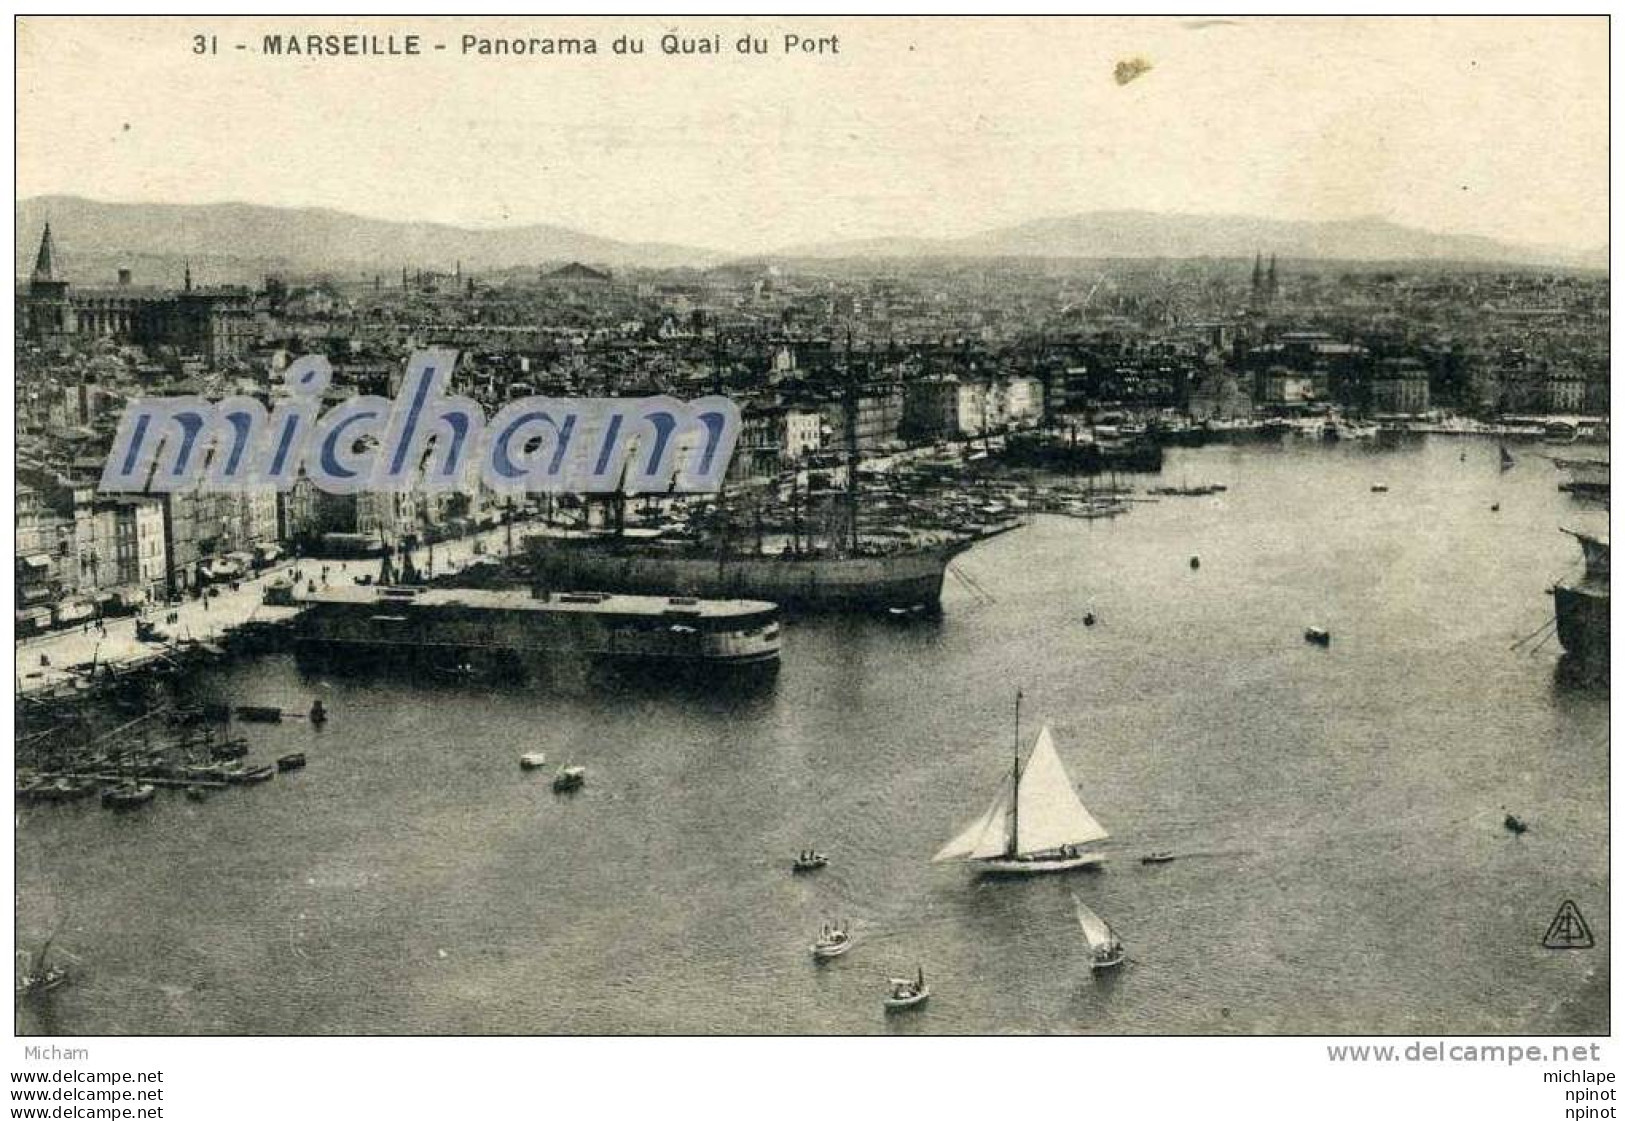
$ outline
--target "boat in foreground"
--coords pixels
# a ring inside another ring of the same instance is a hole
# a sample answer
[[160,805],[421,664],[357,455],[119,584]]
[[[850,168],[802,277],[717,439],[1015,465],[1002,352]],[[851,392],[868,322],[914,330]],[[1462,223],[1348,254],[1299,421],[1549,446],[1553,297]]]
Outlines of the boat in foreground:
[[1013,768],[989,807],[937,853],[932,862],[966,862],[984,873],[1025,875],[1072,870],[1102,863],[1104,853],[1084,847],[1109,837],[1107,830],[1084,807],[1056,750],[1050,727],[1044,725],[1023,768],[1019,748],[1019,698],[1018,694],[1017,748]]
[[1074,895],[1073,898],[1077,919],[1089,949],[1089,961],[1091,970],[1098,971],[1115,967],[1121,964],[1125,957],[1125,951],[1120,939],[1108,923]]
[[810,949],[816,959],[828,959],[844,955],[852,946],[852,939],[845,923],[826,923],[821,929],[818,939]]
[[20,997],[36,996],[59,988],[70,980],[70,971],[65,964],[52,965],[46,961],[53,941],[49,938],[26,963],[15,984],[15,996]]
[[828,863],[828,856],[815,850],[805,850],[800,853],[792,866],[792,871],[797,873],[813,871],[824,868]]
[[564,766],[552,780],[552,789],[556,792],[571,792],[581,789],[585,783],[586,769],[581,765]]
[[916,1007],[922,1004],[929,998],[931,990],[924,980],[923,967],[919,967],[916,978],[889,978],[889,990],[883,1001],[886,1011],[897,1011]]

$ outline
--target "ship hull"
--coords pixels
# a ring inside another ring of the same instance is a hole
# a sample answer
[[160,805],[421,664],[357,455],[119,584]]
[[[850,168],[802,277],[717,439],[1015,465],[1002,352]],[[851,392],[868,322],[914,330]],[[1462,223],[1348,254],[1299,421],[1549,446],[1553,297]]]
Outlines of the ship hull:
[[894,608],[939,608],[944,574],[957,549],[941,548],[876,557],[814,558],[659,556],[594,546],[557,546],[550,542],[530,550],[533,577],[544,586],[578,587],[611,592],[764,600],[801,612],[872,612]]
[[1101,864],[1105,859],[1104,853],[1078,853],[1070,857],[1052,856],[1028,858],[993,858],[975,862],[975,867],[982,876],[1028,876],[1082,869]]
[[1577,585],[1573,586],[1559,586],[1553,589],[1556,628],[1559,641],[1566,652],[1591,667],[1604,668],[1608,667],[1610,634],[1609,613],[1610,596],[1606,590]]
[[307,602],[296,624],[295,651],[305,659],[356,665],[387,663],[483,673],[508,669],[526,670],[549,664],[640,667],[653,667],[663,672],[774,668],[779,660],[780,630],[777,608],[765,602],[720,606],[689,599],[654,600],[575,593],[543,598],[467,589],[418,592],[385,588],[371,594],[359,589],[339,590]]

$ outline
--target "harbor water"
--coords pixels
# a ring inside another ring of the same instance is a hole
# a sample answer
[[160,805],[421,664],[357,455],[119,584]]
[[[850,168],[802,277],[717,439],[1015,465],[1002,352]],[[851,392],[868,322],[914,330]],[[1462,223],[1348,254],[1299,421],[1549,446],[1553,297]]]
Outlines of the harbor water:
[[[958,558],[939,621],[812,617],[787,622],[780,674],[754,689],[684,688],[574,678],[529,685],[377,674],[306,673],[285,655],[223,663],[185,684],[190,697],[303,709],[320,696],[330,720],[241,726],[257,761],[304,750],[306,769],[193,803],[168,790],[139,812],[111,813],[89,801],[17,810],[19,945],[54,939],[74,960],[73,983],[18,1008],[25,1033],[1587,1033],[1608,1031],[1608,693],[1569,670],[1552,639],[1513,645],[1551,621],[1550,584],[1578,568],[1579,549],[1558,527],[1603,528],[1606,515],[1557,492],[1558,474],[1531,444],[1503,474],[1494,442],[1434,437],[1395,444],[1306,442],[1170,450],[1161,483],[1226,483],[1225,494],[1137,503],[1124,517],[1091,521],[1043,516]],[[1084,802],[1113,834],[1104,870],[1025,880],[983,880],[928,858],[988,801],[1010,765],[1014,692],[1021,687],[1025,742],[1047,722]],[[1113,974],[1091,975],[1073,912],[1073,892],[1122,935],[1129,961]],[[1564,900],[1574,900],[1597,941],[1591,950],[1543,949],[1544,932]],[[880,1004],[887,979],[919,968],[934,990],[923,1009],[887,1016]],[[815,963],[808,950],[823,921],[848,919],[856,945],[844,958]],[[587,766],[583,791],[553,795],[553,766]],[[790,862],[809,846],[829,853],[826,870],[792,876]],[[538,750],[550,768],[524,772],[517,757]],[[1331,632],[1326,648],[1303,640],[1309,625]],[[1138,858],[1160,849],[1177,859],[1150,867]],[[1522,836],[1502,828],[1509,812],[1529,824]]]

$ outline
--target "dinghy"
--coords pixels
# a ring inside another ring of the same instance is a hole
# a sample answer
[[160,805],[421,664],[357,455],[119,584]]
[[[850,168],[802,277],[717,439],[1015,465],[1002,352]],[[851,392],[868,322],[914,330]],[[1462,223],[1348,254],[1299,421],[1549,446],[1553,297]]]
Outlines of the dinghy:
[[930,997],[930,987],[924,982],[923,967],[919,967],[916,979],[900,978],[889,978],[889,993],[882,999],[887,1012],[914,1008],[924,1003]]
[[843,955],[852,946],[852,939],[844,923],[824,924],[817,940],[810,949],[816,959],[829,959]]

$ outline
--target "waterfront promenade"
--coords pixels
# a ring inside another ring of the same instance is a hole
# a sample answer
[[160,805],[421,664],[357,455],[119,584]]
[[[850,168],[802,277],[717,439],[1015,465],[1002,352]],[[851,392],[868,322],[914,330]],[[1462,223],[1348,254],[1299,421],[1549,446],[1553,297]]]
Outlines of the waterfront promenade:
[[[17,641],[15,670],[19,694],[30,694],[62,686],[82,677],[90,666],[133,666],[162,655],[174,642],[215,642],[231,629],[252,621],[273,622],[293,618],[299,608],[264,604],[264,589],[279,580],[291,580],[295,570],[301,574],[300,589],[312,580],[320,588],[325,567],[327,583],[348,583],[359,577],[377,579],[382,561],[377,557],[340,559],[295,558],[240,579],[235,589],[229,584],[215,584],[216,595],[184,600],[183,604],[154,604],[138,615],[106,618],[99,628],[95,621]],[[485,556],[506,556],[508,549],[506,526],[413,550],[412,563],[428,576],[458,570],[481,556],[475,552],[476,541],[485,547]],[[165,637],[162,641],[142,641],[136,637],[137,620],[151,621]],[[513,549],[521,548],[521,525],[514,526]],[[165,621],[172,612],[178,617],[174,623]]]

